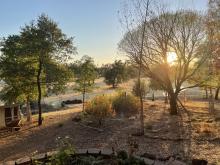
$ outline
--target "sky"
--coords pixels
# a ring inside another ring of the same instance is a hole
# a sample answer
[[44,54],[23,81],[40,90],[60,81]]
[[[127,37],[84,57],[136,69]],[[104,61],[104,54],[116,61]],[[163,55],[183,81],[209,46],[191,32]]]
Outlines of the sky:
[[[65,34],[70,37],[74,37],[74,43],[79,53],[75,57],[75,59],[79,59],[84,55],[88,55],[94,58],[96,64],[100,65],[104,63],[109,63],[119,59],[123,59],[124,57],[120,51],[118,51],[117,46],[123,35],[124,31],[120,24],[118,12],[123,8],[123,4],[128,0],[0,0],[1,4],[0,13],[0,37],[6,37],[13,34],[18,34],[21,27],[28,23],[32,20],[36,20],[41,13],[45,13],[56,22]],[[207,6],[207,0],[156,0],[159,2],[163,2],[173,9],[184,8],[189,8],[199,10],[205,10]]]

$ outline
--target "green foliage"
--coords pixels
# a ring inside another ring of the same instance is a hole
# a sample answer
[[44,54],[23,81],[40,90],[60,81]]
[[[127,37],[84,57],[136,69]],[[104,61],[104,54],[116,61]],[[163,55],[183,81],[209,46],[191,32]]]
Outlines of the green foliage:
[[[68,80],[69,74],[67,75],[60,63],[64,62],[70,58],[70,54],[76,53],[76,49],[72,43],[72,38],[67,38],[67,37],[58,26],[57,23],[52,20],[44,14],[43,14],[38,17],[37,21],[33,21],[29,24],[25,25],[21,30],[19,35],[15,36],[10,36],[3,42],[2,49],[3,54],[12,57],[3,59],[10,64],[3,69],[8,68],[8,70],[12,70],[11,75],[7,74],[1,75],[6,83],[10,87],[8,92],[15,91],[19,91],[15,94],[17,94],[19,98],[22,94],[27,93],[29,98],[33,96],[32,95],[37,96],[39,111],[39,125],[43,124],[42,123],[41,112],[42,114],[41,105],[41,99],[43,95],[46,91],[46,87],[50,86],[49,87],[51,91],[52,87],[56,92],[63,89],[64,85]],[[9,75],[8,78],[13,77],[13,70],[16,74],[16,79],[12,80],[8,82],[5,81],[7,75]],[[55,75],[54,71],[58,72]],[[5,96],[11,96],[10,94]]]
[[138,98],[132,95],[133,94],[128,94],[125,92],[119,92],[113,99],[113,101],[112,106],[117,115],[120,115],[118,114],[122,115],[122,114],[126,116],[130,116],[138,113],[138,112],[140,108],[140,106]]
[[75,153],[75,150],[73,146],[71,145],[70,140],[68,137],[63,138],[65,139],[61,139],[59,138],[57,139],[58,141],[59,152],[51,157],[50,159],[50,163],[46,163],[49,165],[71,165],[72,161],[72,157]]
[[82,93],[83,97],[83,112],[84,110],[85,95],[87,92],[91,92],[94,89],[95,85],[95,79],[97,78],[97,74],[96,69],[94,62],[92,58],[88,56],[83,56],[81,60],[77,62],[78,67],[79,69],[77,74],[76,85],[75,90],[76,90]]
[[127,152],[125,151],[119,151],[117,155],[118,156],[111,156],[110,158],[106,158],[101,155],[94,156],[87,154],[89,155],[75,155],[75,153],[71,146],[70,148],[63,150],[61,150],[51,158],[48,161],[44,162],[36,161],[32,163],[35,165],[111,165],[146,165],[146,163],[142,160],[138,158],[132,156],[128,156]]
[[46,77],[47,93],[54,93],[56,94],[63,93],[66,87],[66,83],[70,81],[73,76],[73,74],[65,64],[61,64],[53,60],[54,61],[48,61],[47,65],[45,67]]
[[24,50],[23,45],[21,39],[21,37],[17,35],[13,35],[3,39],[1,46],[1,50],[2,54],[0,58],[0,66],[1,64],[0,73],[0,77],[4,82],[4,86],[1,93],[1,100],[2,100],[9,104],[13,103],[23,102],[27,100],[28,97],[30,102],[30,100],[36,100],[37,94],[37,90],[35,82],[36,67],[36,62],[32,58],[28,58],[24,57]]
[[98,121],[100,125],[101,125],[104,119],[110,116],[111,116],[112,112],[111,107],[111,102],[109,97],[107,96],[97,96],[94,98],[86,104],[86,106],[85,110],[87,113],[88,114],[94,119],[96,120],[94,121]]
[[80,93],[85,93],[91,91],[94,87],[94,82],[97,76],[96,68],[94,62],[92,58],[88,56],[83,56],[81,60],[77,62],[79,63],[77,64],[79,68],[78,70],[76,82],[77,87],[75,88],[76,90],[82,92]]
[[117,157],[118,165],[145,165],[145,162],[144,161],[139,159],[132,156],[129,156],[127,152],[123,150],[117,152]]
[[139,81],[135,81],[135,83],[132,90],[133,94],[138,97],[142,96],[143,99],[147,94],[149,91],[148,85],[147,85],[146,81],[142,80],[140,82],[140,87],[139,85]]
[[105,71],[104,75],[105,81],[108,85],[112,85],[113,88],[117,87],[118,85],[119,84],[127,80],[128,78],[126,70],[126,66],[123,62],[119,60],[120,61],[115,61],[112,65],[108,65],[105,69]]
[[149,82],[149,88],[152,90],[164,90],[162,86],[156,81],[154,79],[150,79]]
[[117,152],[117,156],[118,158],[123,160],[128,159],[128,153],[126,151],[122,150]]
[[105,164],[102,156],[95,157],[93,156],[85,156],[83,157],[76,157],[74,161],[72,162],[73,164],[88,165],[101,165]]
[[72,43],[72,38],[67,38],[67,37],[58,26],[57,23],[51,20],[47,15],[43,14],[38,17],[37,21],[30,24],[21,29],[21,33],[20,34],[24,51],[24,57],[31,59],[36,62],[35,75],[34,73],[36,83],[38,77],[40,80],[40,85],[48,87],[48,90],[57,93],[58,91],[62,91],[65,85],[69,80],[71,76],[70,73],[64,63],[69,58],[71,53],[76,53],[76,49]]

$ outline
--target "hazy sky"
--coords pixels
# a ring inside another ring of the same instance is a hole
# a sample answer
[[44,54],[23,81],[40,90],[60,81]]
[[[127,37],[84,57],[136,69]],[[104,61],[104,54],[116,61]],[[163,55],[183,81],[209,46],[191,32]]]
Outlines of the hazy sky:
[[[32,20],[37,18],[41,13],[45,13],[59,24],[59,25],[65,34],[75,37],[75,44],[78,50],[78,54],[76,58],[79,58],[83,55],[88,55],[94,58],[97,64],[105,63],[115,61],[113,60],[122,58],[117,49],[117,44],[120,40],[123,33],[118,17],[118,10],[122,9],[122,4],[127,0],[1,0],[0,17],[1,22],[0,29],[0,37],[5,37],[10,34],[17,34],[21,26],[28,23]],[[179,8],[190,8],[200,10],[205,10],[207,4],[207,0],[161,0],[174,9]]]

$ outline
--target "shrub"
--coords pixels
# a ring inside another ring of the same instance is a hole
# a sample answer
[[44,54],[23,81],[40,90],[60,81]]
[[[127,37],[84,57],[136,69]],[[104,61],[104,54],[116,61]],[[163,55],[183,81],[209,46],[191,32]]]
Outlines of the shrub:
[[149,93],[149,89],[146,82],[147,81],[141,80],[140,84],[141,90],[140,92],[139,90],[139,82],[137,81],[135,81],[135,83],[133,87],[132,92],[135,96],[140,97],[140,93],[141,93],[141,96],[144,97],[148,94],[146,93]]
[[121,92],[117,94],[113,99],[112,106],[114,110],[117,115],[126,115],[124,116],[128,117],[130,116],[138,113],[140,105],[139,102],[138,98],[131,94],[126,94],[126,92]]
[[[66,136],[65,138],[61,138],[59,137],[56,139],[58,143],[57,146],[58,144],[58,149],[59,149],[58,153],[54,155],[50,158],[50,163],[46,163],[49,165],[70,165],[72,161],[72,155],[76,154],[75,153],[75,150],[73,146],[71,144],[70,138]],[[43,165],[43,163],[41,164]]]
[[97,96],[87,103],[85,109],[86,113],[91,116],[91,117],[97,121],[98,121],[99,125],[102,125],[103,120],[108,117],[111,116],[112,112],[111,107],[111,102],[109,97],[104,95],[102,96]]

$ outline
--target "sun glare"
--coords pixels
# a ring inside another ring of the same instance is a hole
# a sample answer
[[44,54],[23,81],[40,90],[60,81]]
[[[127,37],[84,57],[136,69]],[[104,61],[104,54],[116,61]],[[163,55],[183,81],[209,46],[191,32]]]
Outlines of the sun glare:
[[174,64],[176,62],[177,58],[177,54],[174,52],[167,52],[167,62],[170,64]]

